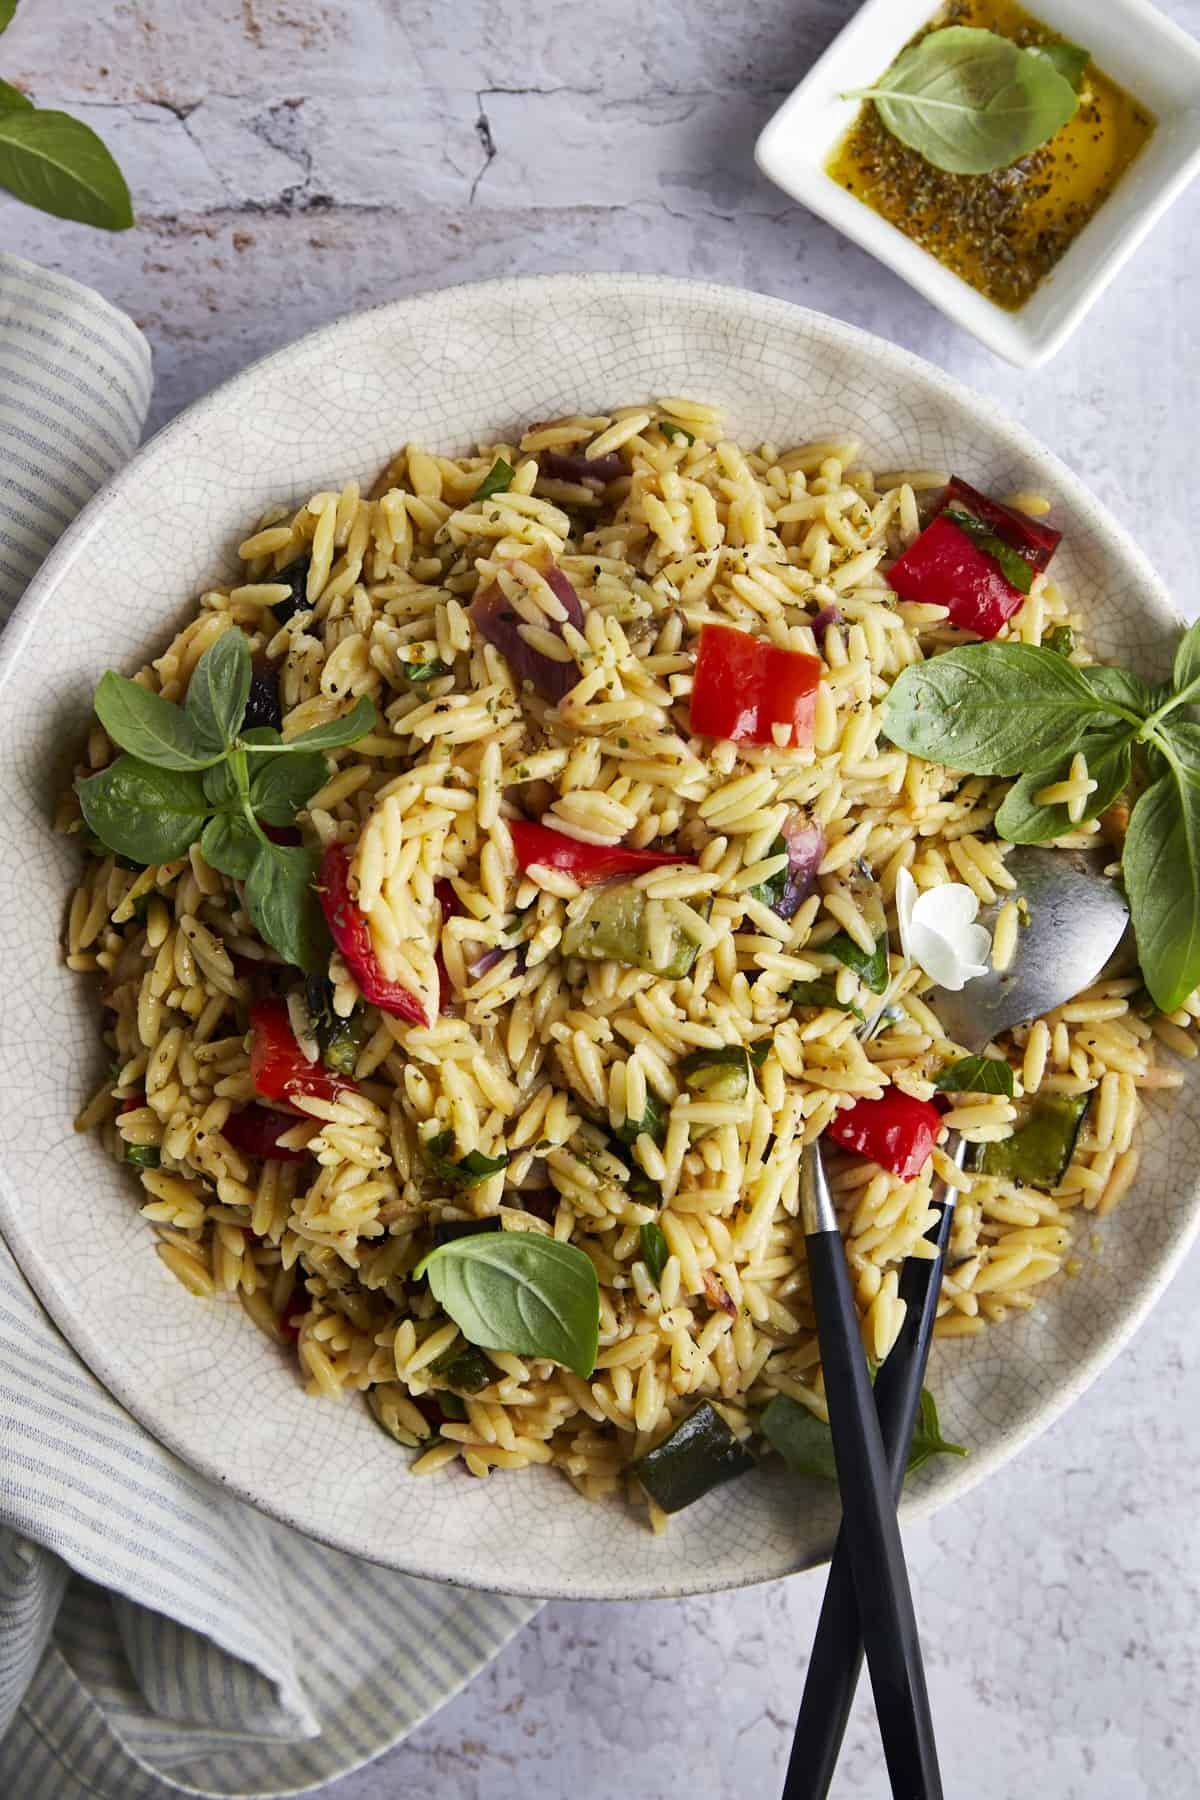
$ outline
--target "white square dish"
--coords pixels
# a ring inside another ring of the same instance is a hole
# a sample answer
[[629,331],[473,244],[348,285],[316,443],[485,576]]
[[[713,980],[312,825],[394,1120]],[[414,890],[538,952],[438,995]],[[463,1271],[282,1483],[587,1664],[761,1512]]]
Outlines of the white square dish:
[[854,118],[859,103],[840,96],[879,77],[914,34],[938,12],[936,0],[867,0],[761,132],[756,148],[757,164],[772,181],[888,265],[948,316],[998,354],[1021,367],[1038,367],[1058,350],[1149,231],[1200,168],[1200,45],[1144,0],[1035,0],[1030,9],[1038,20],[1071,41],[1087,46],[1095,63],[1155,114],[1157,130],[1063,257],[1020,310],[1008,312],[986,298],[827,175],[825,163]]

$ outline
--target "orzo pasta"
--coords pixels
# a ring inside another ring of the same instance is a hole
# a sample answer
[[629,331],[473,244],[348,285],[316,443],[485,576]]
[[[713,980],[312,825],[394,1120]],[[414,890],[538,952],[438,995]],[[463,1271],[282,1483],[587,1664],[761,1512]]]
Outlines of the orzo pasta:
[[[639,1485],[629,1467],[705,1398],[741,1440],[776,1394],[825,1415],[797,1204],[800,1148],[864,1100],[930,1101],[937,1072],[961,1054],[924,998],[930,979],[900,954],[894,899],[902,870],[923,894],[956,883],[990,907],[1013,887],[992,822],[1008,782],[955,775],[898,749],[881,735],[880,703],[905,668],[974,634],[943,605],[909,599],[887,574],[927,522],[947,478],[935,470],[875,477],[855,442],[740,446],[706,405],[678,399],[546,422],[465,458],[408,445],[373,488],[350,484],[248,522],[240,581],[202,594],[193,619],[137,679],[168,702],[182,702],[201,657],[226,633],[242,633],[255,661],[248,719],[288,742],[373,701],[371,729],[325,752],[291,821],[269,820],[273,840],[320,855],[320,897],[335,931],[306,972],[289,965],[252,921],[252,879],[212,867],[199,845],[141,868],[93,839],[66,929],[69,964],[100,981],[111,1071],[79,1119],[138,1170],[162,1261],[196,1295],[231,1295],[293,1357],[313,1394],[365,1393],[378,1420],[426,1472],[458,1458],[474,1476],[549,1462],[589,1497]],[[1078,1216],[1105,1214],[1131,1184],[1140,1091],[1179,1084],[1158,1048],[1190,1056],[1195,997],[1168,1020],[1153,1013],[1135,974],[1113,977],[990,1047],[1010,1067],[1012,1092],[954,1096],[909,1174],[848,1151],[833,1169],[867,1352],[882,1359],[901,1325],[897,1269],[922,1246],[939,1177],[961,1189],[938,1329],[964,1337],[1029,1306],[1088,1240]],[[576,1245],[599,1278],[599,1350],[589,1376],[540,1355],[470,1345],[415,1270],[433,1244],[477,1223]],[[954,1126],[998,1168],[1035,1095],[1089,1102],[1059,1179],[1041,1187],[1004,1173],[959,1172],[932,1139]],[[1002,641],[1033,643],[1082,623],[1042,567],[996,629]],[[1052,799],[1082,816],[1091,778],[1081,755]],[[105,769],[116,751],[97,724],[80,775]],[[1000,912],[1001,958],[1019,955],[1019,909]],[[1092,819],[1061,841],[1090,842],[1101,827]],[[84,827],[74,792],[59,822]]]

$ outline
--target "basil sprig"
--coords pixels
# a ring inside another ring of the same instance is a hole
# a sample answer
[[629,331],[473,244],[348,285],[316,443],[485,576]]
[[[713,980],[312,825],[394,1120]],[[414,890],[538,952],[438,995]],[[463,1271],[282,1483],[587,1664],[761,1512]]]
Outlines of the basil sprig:
[[197,662],[183,707],[110,670],[96,686],[96,714],[110,739],[125,753],[99,773],[75,784],[85,822],[104,847],[145,867],[183,856],[195,841],[212,868],[244,884],[243,903],[259,935],[288,961],[312,973],[325,969],[331,942],[313,885],[319,857],[308,848],[272,843],[262,826],[289,826],[328,777],[325,751],[350,744],[373,728],[377,717],[371,700],[360,699],[349,713],[286,742],[272,726],[241,730],[250,689],[252,660],[246,635],[233,628],[224,631]]
[[[88,126],[60,111],[36,108],[25,93],[8,82],[0,81],[0,185],[23,201],[47,213],[110,230],[123,230],[134,224],[129,191],[117,165],[101,140]],[[17,0],[0,0],[0,33],[11,23],[16,10]]]
[[1007,167],[1048,141],[1072,117],[1079,103],[1077,62],[1020,47],[1010,39],[985,29],[952,26],[931,32],[902,53],[875,85],[848,93],[843,98],[873,99],[885,129],[936,167],[954,174],[976,175]]
[[585,1253],[577,1247],[534,1232],[504,1232],[459,1238],[430,1251],[415,1268],[415,1277],[426,1276],[433,1296],[472,1345],[560,1362],[586,1380],[593,1372],[598,1347],[599,1291],[595,1267]]
[[[1200,981],[1200,729],[1181,710],[1200,701],[1200,624],[1193,625],[1179,641],[1170,683],[1154,690],[1129,671],[1108,667],[1078,668],[1053,649],[1014,643],[969,644],[904,670],[883,704],[883,729],[894,744],[912,754],[976,776],[1019,776],[995,816],[997,833],[1015,843],[1039,843],[1067,834],[1107,809],[1136,775],[1144,787],[1133,807],[1121,862],[1143,976],[1156,1005],[1165,1013],[1175,1012]],[[1066,776],[1073,755],[1082,750],[1096,785],[1078,822],[1070,821],[1065,805],[1044,805],[1035,796]]]

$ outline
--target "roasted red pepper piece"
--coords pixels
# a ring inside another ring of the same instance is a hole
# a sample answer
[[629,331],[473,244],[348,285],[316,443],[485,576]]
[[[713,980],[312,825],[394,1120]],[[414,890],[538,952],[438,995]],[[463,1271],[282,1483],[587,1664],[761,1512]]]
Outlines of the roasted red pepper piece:
[[888,572],[887,580],[903,600],[947,607],[952,624],[976,632],[981,638],[992,639],[1023,603],[1026,595],[1008,581],[998,563],[945,514],[938,514]]
[[331,1099],[354,1085],[317,1063],[309,1063],[294,1036],[285,1000],[270,998],[255,1001],[248,1010],[251,1035],[250,1074],[256,1090],[267,1099],[287,1100],[299,1094]]
[[1062,537],[1060,532],[994,500],[956,476],[948,484],[939,513],[887,573],[890,584],[903,600],[946,606],[952,623],[990,640],[1023,603],[1029,582],[1020,587],[1009,580],[999,561],[955,522],[953,512],[966,513],[1038,573],[1046,569]]
[[351,896],[350,883],[351,849],[336,842],[323,855],[317,882],[317,892],[334,941],[365,1000],[384,1011],[418,1025],[430,1024],[420,1000],[401,984],[385,976],[373,948],[368,923]]
[[976,517],[994,533],[1022,555],[1032,568],[1040,572],[1047,568],[1061,540],[1062,533],[1046,524],[990,498],[957,476],[952,476],[947,488],[943,508],[958,508]]
[[[296,1117],[252,1103],[239,1111],[231,1113],[221,1132],[230,1145],[245,1155],[257,1158],[284,1161],[303,1161],[308,1154],[307,1150],[280,1146],[278,1139],[297,1125]],[[304,1067],[310,1071],[314,1067],[306,1062]]]
[[666,852],[620,846],[594,845],[575,840],[548,826],[528,821],[509,821],[509,828],[518,862],[523,871],[534,865],[552,868],[568,875],[583,888],[623,876],[634,876],[652,868],[672,864],[694,863],[696,858],[681,852]]
[[912,1179],[922,1170],[936,1142],[942,1123],[938,1108],[930,1102],[915,1099],[893,1086],[878,1100],[860,1100],[851,1108],[837,1113],[827,1129],[829,1134],[842,1148],[855,1151],[904,1180]]
[[824,666],[820,659],[801,652],[788,650],[721,623],[702,626],[691,698],[691,728],[694,733],[745,743],[776,745],[773,727],[786,724],[789,731],[784,747],[811,745],[817,689]]

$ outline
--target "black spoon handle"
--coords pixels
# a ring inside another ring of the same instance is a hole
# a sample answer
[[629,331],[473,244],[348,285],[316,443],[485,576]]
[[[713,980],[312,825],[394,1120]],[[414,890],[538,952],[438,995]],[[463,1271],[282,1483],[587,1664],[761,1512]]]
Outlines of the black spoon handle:
[[[823,1800],[831,1785],[862,1667],[864,1641],[844,1525],[833,1557],[806,1680],[784,1788],[784,1800]],[[937,1313],[947,1245],[953,1221],[954,1192],[945,1190],[938,1220],[927,1236],[936,1253],[929,1259],[908,1258],[902,1268],[898,1295],[907,1303],[903,1326],[877,1377],[873,1394],[895,1500],[899,1500]]]
[[[881,1433],[840,1234],[836,1229],[809,1232],[806,1243],[835,1459],[843,1508],[841,1535],[856,1605],[852,1610],[861,1627],[893,1794],[906,1800],[941,1800],[942,1790],[918,1633],[895,1508],[894,1485]],[[818,1792],[809,1785],[792,1788],[790,1770],[787,1797]]]

